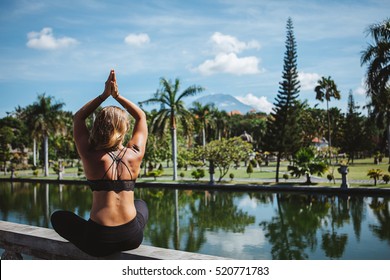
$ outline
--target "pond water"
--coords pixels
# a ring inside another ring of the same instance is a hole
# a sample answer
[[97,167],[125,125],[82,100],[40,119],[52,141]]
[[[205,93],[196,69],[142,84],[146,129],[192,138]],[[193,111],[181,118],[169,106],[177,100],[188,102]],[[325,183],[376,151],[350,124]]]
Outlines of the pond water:
[[[135,195],[147,202],[151,214],[146,230],[143,244],[238,259],[309,259],[316,260],[339,259],[390,259],[390,197],[371,196],[341,196],[317,194],[262,192],[237,192],[180,190],[148,188],[137,188]],[[87,186],[31,183],[16,183],[0,182],[0,220],[51,228],[50,213],[58,209],[70,210],[87,219],[92,200],[91,192]]]

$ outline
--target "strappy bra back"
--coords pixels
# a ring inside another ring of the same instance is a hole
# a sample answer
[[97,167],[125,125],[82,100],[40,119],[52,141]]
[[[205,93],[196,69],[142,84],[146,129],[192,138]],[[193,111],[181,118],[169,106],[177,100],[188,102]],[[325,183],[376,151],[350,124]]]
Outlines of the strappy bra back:
[[[135,181],[129,168],[123,160],[123,158],[127,151],[127,147],[125,147],[116,154],[115,152],[111,151],[106,153],[112,158],[112,163],[103,175],[102,179],[98,180],[88,180],[88,183],[92,191],[113,191],[117,192],[124,191],[134,191],[135,185]],[[122,180],[121,177],[122,173],[120,173],[122,168],[118,168],[121,163],[125,166],[131,177],[131,180]],[[118,178],[115,180],[106,179],[106,175],[111,169],[114,174],[112,174]]]
[[117,192],[124,191],[134,191],[135,187],[135,180],[88,180],[88,184],[90,187],[92,191],[113,191]]

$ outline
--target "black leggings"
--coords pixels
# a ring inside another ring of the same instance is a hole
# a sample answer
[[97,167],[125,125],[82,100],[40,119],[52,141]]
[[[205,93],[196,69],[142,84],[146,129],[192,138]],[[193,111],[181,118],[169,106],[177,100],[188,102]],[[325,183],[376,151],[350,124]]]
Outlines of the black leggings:
[[138,248],[142,242],[143,238],[143,231],[148,220],[148,209],[146,203],[141,200],[135,200],[134,202],[137,213],[135,218],[131,221],[125,224],[117,226],[103,226],[89,219],[88,221],[69,211],[56,211],[51,216],[51,222],[53,227],[58,234],[72,243],[87,254],[97,257],[102,257],[110,255],[117,252]]

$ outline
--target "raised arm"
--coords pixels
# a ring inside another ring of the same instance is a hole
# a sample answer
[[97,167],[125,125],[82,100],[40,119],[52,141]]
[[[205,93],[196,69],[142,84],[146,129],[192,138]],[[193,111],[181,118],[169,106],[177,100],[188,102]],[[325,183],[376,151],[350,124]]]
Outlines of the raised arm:
[[127,145],[131,149],[141,158],[144,156],[148,134],[147,122],[146,121],[146,116],[143,110],[141,109],[135,104],[126,98],[119,94],[118,87],[116,82],[115,73],[113,73],[113,79],[114,83],[113,88],[111,94],[130,114],[135,120],[135,124],[133,130],[132,136],[130,140]]
[[82,158],[89,150],[90,146],[89,143],[89,132],[86,125],[86,120],[102,103],[104,101],[109,97],[112,91],[114,84],[113,77],[114,79],[114,72],[112,69],[105,84],[105,88],[102,94],[98,95],[98,96],[87,103],[80,109],[76,112],[73,119],[74,121],[73,128],[73,132],[74,138],[78,152]]

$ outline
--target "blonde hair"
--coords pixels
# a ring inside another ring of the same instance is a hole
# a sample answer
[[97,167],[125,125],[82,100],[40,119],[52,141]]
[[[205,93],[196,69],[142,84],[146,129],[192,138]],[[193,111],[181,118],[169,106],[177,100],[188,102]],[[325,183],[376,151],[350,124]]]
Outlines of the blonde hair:
[[89,140],[93,147],[97,150],[116,150],[123,141],[125,136],[129,129],[129,124],[128,113],[122,109],[116,106],[107,106],[100,111],[96,117],[95,121],[94,121]]

